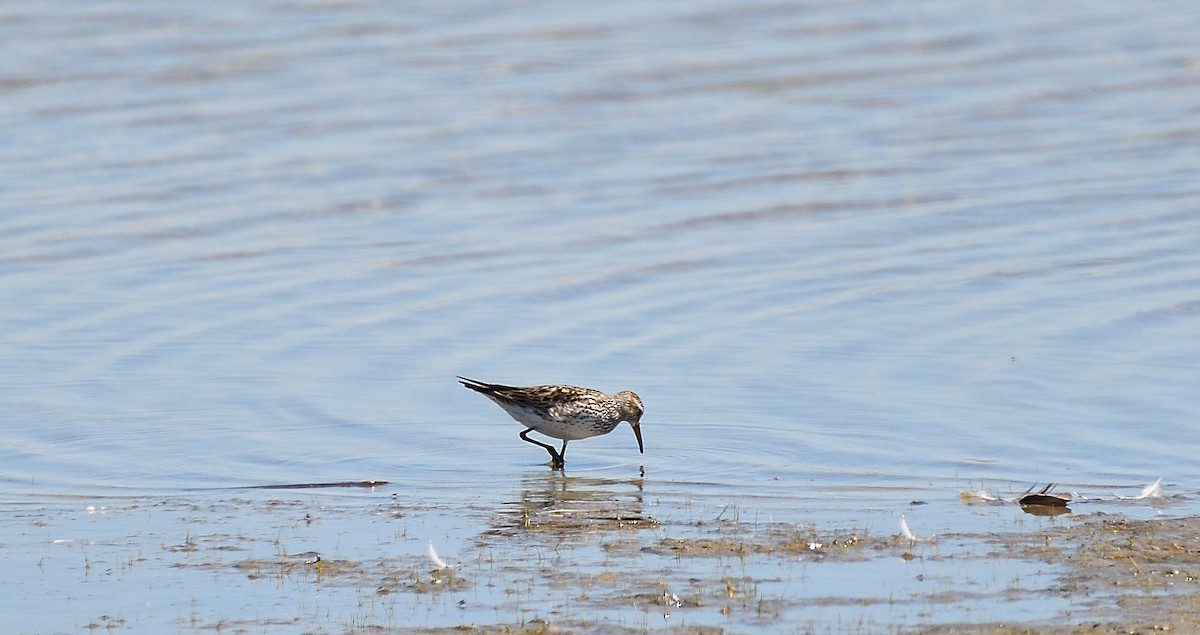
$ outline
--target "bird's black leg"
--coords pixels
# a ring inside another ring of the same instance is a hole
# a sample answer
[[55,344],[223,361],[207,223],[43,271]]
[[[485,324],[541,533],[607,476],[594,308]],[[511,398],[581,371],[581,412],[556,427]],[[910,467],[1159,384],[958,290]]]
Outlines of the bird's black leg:
[[[563,469],[564,461],[561,453],[552,446],[538,441],[527,436],[529,432],[534,431],[534,428],[529,428],[518,435],[522,440],[539,446],[545,449],[551,456],[551,460],[550,464],[553,469]],[[563,451],[565,451],[566,444],[564,440]]]

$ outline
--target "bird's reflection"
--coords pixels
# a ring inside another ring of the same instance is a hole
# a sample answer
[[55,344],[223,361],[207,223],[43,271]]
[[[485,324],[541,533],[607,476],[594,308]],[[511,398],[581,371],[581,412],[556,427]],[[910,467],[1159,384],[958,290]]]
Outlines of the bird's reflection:
[[520,482],[519,499],[506,502],[496,518],[496,530],[508,530],[592,531],[599,529],[636,529],[657,526],[657,522],[644,513],[644,470],[639,470],[638,475],[627,478],[612,478],[568,475],[561,471],[539,471],[525,473]]

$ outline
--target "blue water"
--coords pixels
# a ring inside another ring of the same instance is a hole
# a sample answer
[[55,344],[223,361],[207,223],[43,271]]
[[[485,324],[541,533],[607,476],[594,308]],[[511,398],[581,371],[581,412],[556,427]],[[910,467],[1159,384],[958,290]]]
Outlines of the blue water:
[[[644,469],[647,486],[673,497],[732,497],[790,520],[891,528],[913,498],[940,503],[923,514],[930,533],[963,523],[956,492],[983,484],[1003,494],[1050,481],[1095,496],[1165,478],[1168,493],[1195,492],[1200,342],[1200,160],[1194,152],[1200,103],[1200,11],[1189,4],[1020,3],[991,6],[949,1],[912,7],[881,4],[532,4],[208,3],[189,6],[70,2],[0,7],[0,90],[0,500],[46,501],[65,496],[148,495],[244,485],[382,479],[427,502],[486,505],[502,498],[547,457],[516,438],[517,424],[452,379],[457,374],[512,384],[565,383],[638,392],[646,404],[644,456],[627,428],[571,445],[568,472],[625,477]],[[1193,514],[1196,501],[1182,499],[1173,511]]]

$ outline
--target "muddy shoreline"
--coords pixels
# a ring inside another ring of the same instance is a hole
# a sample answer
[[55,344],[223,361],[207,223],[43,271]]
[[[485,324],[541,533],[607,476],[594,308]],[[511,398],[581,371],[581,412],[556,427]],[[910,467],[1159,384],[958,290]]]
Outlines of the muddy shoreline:
[[24,505],[0,523],[0,541],[6,548],[5,589],[16,598],[61,620],[16,622],[13,633],[48,633],[83,628],[133,632],[146,629],[190,633],[241,632],[380,633],[1071,633],[1188,632],[1200,629],[1200,517],[1136,519],[1147,507],[1132,503],[1051,518],[1028,516],[1009,504],[990,503],[966,517],[977,522],[965,532],[922,535],[919,506],[908,509],[916,536],[899,522],[888,532],[813,523],[771,521],[731,500],[664,500],[646,493],[644,479],[549,477],[533,480],[507,501],[458,504],[413,503],[398,492],[258,491],[227,499],[213,493],[184,497],[127,497]]
[[[1054,584],[1037,592],[1070,599],[1076,610],[1069,617],[1025,622],[1016,614],[1011,621],[930,624],[910,629],[897,629],[884,625],[862,625],[853,632],[1034,634],[1193,632],[1200,628],[1200,605],[1195,596],[1200,578],[1200,518],[1140,520],[1099,512],[1076,518],[1074,524],[1024,532],[946,535],[937,539],[979,544],[978,552],[950,556],[964,560],[1018,559],[1039,561],[1064,569]],[[729,558],[795,556],[846,561],[871,558],[938,558],[932,554],[916,555],[920,545],[902,537],[863,537],[852,531],[826,533],[789,527],[746,527],[716,523],[709,526],[706,537],[662,540],[653,545],[636,547],[618,540],[607,544],[625,558],[640,553],[671,554],[680,558]],[[748,610],[767,614],[762,626],[779,627],[770,618],[772,601],[745,596],[756,580],[724,578],[692,581],[691,594],[679,595],[662,585],[661,592],[634,594],[625,599],[677,610],[715,609],[724,614]],[[418,630],[427,633],[460,633],[645,632],[583,620],[553,621],[540,618],[520,623],[473,625]],[[1003,602],[1005,597],[973,597],[967,592],[924,598],[936,604],[968,601]],[[558,578],[560,583],[589,588],[617,581],[570,575]],[[694,626],[663,630],[659,632],[702,633],[729,633],[742,631],[717,627]],[[858,597],[826,597],[823,604],[867,604]]]

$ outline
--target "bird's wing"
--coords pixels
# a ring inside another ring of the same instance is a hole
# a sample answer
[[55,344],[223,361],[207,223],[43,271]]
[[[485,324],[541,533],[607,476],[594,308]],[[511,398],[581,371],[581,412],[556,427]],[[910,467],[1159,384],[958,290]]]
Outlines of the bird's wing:
[[525,387],[515,387],[478,381],[459,376],[459,381],[466,387],[482,394],[502,404],[518,406],[534,410],[545,416],[553,418],[569,418],[584,409],[590,400],[596,401],[605,399],[604,394],[594,390],[572,386],[558,385],[549,385]]

